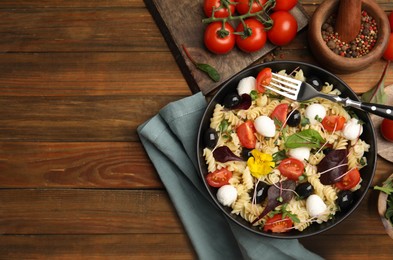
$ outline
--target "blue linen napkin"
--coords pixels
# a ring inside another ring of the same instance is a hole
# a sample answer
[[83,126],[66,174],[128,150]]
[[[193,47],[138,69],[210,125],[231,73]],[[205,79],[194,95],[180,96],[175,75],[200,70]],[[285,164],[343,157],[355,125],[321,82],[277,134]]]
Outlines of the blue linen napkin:
[[169,104],[159,111],[157,115],[138,127],[138,134],[143,145],[158,173],[193,245],[199,259],[273,259],[277,260],[288,259],[318,260],[322,258],[304,248],[297,239],[275,239],[263,237],[246,230],[225,216],[218,208],[210,197],[198,173],[196,146],[198,128],[207,103],[204,96],[200,92],[191,96]]

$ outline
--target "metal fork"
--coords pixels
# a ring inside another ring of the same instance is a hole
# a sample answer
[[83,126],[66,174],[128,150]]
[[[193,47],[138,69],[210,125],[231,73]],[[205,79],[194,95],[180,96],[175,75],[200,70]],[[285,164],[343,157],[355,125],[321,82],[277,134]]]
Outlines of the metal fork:
[[275,73],[272,73],[272,78],[269,86],[264,87],[268,89],[290,99],[298,101],[303,101],[311,99],[316,97],[320,97],[331,101],[340,103],[347,107],[347,106],[352,107],[386,118],[393,120],[393,106],[390,106],[372,103],[361,102],[352,100],[348,98],[342,98],[338,96],[322,93],[316,90],[313,86],[308,83],[286,76]]

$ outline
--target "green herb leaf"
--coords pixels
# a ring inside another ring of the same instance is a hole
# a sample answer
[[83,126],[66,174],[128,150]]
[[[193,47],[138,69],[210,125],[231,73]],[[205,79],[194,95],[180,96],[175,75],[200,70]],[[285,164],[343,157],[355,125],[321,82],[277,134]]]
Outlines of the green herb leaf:
[[384,90],[384,83],[388,66],[389,66],[390,61],[387,61],[384,70],[380,79],[376,86],[363,94],[360,99],[364,102],[376,103],[381,104],[385,104],[387,99],[387,96]]
[[252,90],[250,93],[251,98],[252,100],[256,100],[258,97],[258,92],[256,90]]
[[220,81],[220,75],[216,69],[208,64],[198,63],[196,63],[195,66],[200,70],[206,73],[213,81],[218,82]]
[[273,160],[276,164],[278,161],[281,161],[287,158],[286,151],[284,150],[279,151],[277,152],[272,155],[273,159]]
[[311,129],[307,129],[297,133],[293,134],[287,138],[285,142],[285,146],[288,148],[296,148],[303,147],[316,148],[320,148],[321,144],[325,142],[325,141],[321,135],[315,130]]

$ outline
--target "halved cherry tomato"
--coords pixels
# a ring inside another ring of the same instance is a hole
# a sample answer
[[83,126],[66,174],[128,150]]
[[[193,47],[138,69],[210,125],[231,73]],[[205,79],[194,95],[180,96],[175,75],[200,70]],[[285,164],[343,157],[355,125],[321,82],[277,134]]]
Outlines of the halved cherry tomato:
[[393,142],[393,120],[391,120],[386,118],[382,120],[381,127],[381,133],[384,138],[389,141]]
[[325,130],[326,130],[330,132],[342,130],[346,121],[346,119],[342,116],[336,116],[332,115],[330,116],[325,116],[323,120],[322,119],[322,124]]
[[[250,8],[249,4],[249,0],[238,0],[236,5],[236,9],[239,14],[245,14],[248,12]],[[258,1],[253,1],[252,4],[251,8],[250,13],[253,13],[261,11],[263,8],[263,7],[267,1],[268,0],[260,0]]]
[[239,23],[236,29],[236,33],[242,33],[245,35],[236,35],[236,44],[242,51],[247,52],[254,52],[259,50],[263,48],[266,42],[267,38],[265,28],[263,24],[258,20],[254,18],[249,18],[244,20],[244,23]]
[[277,128],[280,128],[285,126],[285,122],[287,117],[288,109],[288,104],[282,103],[284,104],[281,104],[277,105],[273,111],[270,116],[275,122],[276,124],[276,120],[280,122],[282,123],[280,125],[276,125]]
[[209,185],[213,187],[220,187],[224,185],[228,184],[229,179],[232,177],[232,172],[230,171],[226,168],[222,168],[212,172],[208,173],[206,177],[206,179]]
[[275,3],[276,1],[275,7],[272,9],[275,11],[288,11],[292,9],[297,3],[299,1],[295,0],[276,0]]
[[217,18],[224,18],[229,16],[229,11],[230,11],[232,15],[235,11],[235,5],[233,4],[228,4],[229,9],[227,8],[223,5],[221,0],[205,0],[203,6],[204,12],[207,17],[212,17],[213,7],[215,10],[214,16]]
[[341,181],[336,183],[335,186],[341,190],[348,190],[354,188],[360,181],[360,173],[358,169],[356,168],[351,170],[342,178],[342,180]]
[[282,161],[278,167],[278,169],[282,175],[288,178],[288,179],[297,181],[304,171],[304,163],[299,160],[295,158],[287,158]]
[[256,88],[259,93],[264,93],[265,91],[265,86],[269,85],[272,78],[272,72],[271,68],[263,68],[258,74],[256,80]]
[[267,220],[263,228],[264,232],[271,231],[275,233],[283,233],[289,231],[290,229],[293,225],[293,221],[288,217],[283,218],[282,214],[277,214]]
[[256,142],[257,140],[255,134],[256,131],[253,122],[250,120],[248,120],[237,127],[236,132],[242,145],[243,146],[249,149],[251,149],[255,148]]

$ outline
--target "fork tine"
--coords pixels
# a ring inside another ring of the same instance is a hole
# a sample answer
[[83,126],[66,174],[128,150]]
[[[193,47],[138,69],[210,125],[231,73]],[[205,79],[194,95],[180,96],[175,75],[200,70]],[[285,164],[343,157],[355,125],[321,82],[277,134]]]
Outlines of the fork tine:
[[296,96],[291,94],[290,93],[281,91],[275,88],[273,88],[269,86],[266,86],[264,87],[274,92],[290,99],[295,100],[296,100]]
[[297,93],[297,89],[293,88],[287,88],[287,85],[284,86],[280,84],[276,84],[275,82],[270,82],[270,86],[271,85],[275,87],[285,91],[288,92],[295,94]]
[[300,84],[299,83],[299,80],[292,78],[288,76],[281,75],[276,73],[272,73],[272,75],[283,80],[287,82],[290,82],[296,85]]

